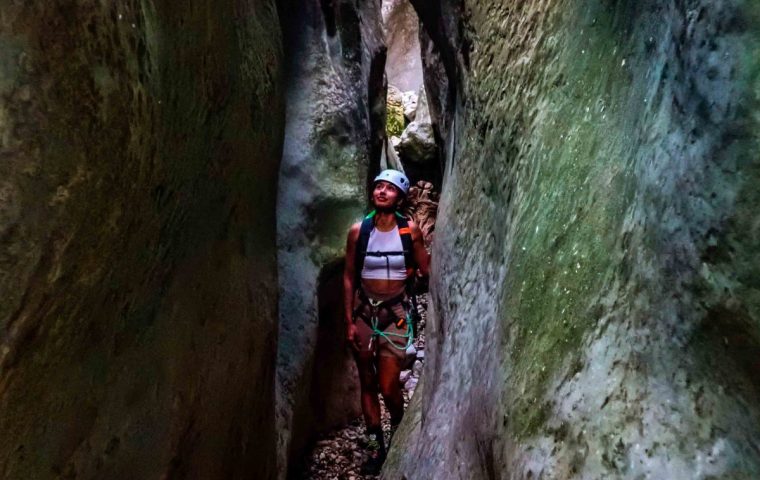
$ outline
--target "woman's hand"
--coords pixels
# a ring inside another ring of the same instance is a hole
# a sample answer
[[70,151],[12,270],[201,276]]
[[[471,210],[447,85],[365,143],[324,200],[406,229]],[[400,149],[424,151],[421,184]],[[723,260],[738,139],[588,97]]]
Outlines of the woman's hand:
[[429,290],[429,277],[423,275],[418,269],[414,278],[414,291],[416,294],[427,293]]
[[409,224],[412,234],[414,257],[415,262],[417,266],[417,275],[426,277],[429,276],[430,255],[425,247],[423,236],[421,231],[414,221],[410,221]]
[[348,343],[357,353],[360,349],[359,337],[357,333],[357,327],[353,322],[349,322],[347,327],[346,334],[346,339]]

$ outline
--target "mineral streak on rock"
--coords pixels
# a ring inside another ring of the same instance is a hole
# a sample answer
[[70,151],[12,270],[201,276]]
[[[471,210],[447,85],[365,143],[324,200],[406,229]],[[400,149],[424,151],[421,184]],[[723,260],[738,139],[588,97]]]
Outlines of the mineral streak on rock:
[[398,433],[383,478],[757,478],[760,474],[759,354],[760,350],[760,271],[758,127],[758,75],[760,64],[760,9],[755,2],[728,1],[558,2],[473,1],[414,2],[424,25],[426,80],[433,116],[438,118],[448,162],[433,251],[432,297],[424,381]]
[[274,475],[274,357],[276,330],[275,195],[284,116],[280,75],[281,49],[277,17],[272,1],[218,2],[100,2],[69,0],[60,2],[3,2],[0,11],[0,126],[3,159],[0,168],[0,477],[11,479],[84,478],[268,478]]

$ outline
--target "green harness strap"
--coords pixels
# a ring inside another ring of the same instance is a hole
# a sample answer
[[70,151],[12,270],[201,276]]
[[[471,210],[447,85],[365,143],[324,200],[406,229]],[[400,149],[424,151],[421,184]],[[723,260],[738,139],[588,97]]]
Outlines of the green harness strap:
[[[389,342],[392,347],[398,350],[406,351],[413,343],[413,329],[410,317],[408,312],[406,312],[405,322],[407,326],[407,332],[404,334],[398,334],[390,332],[386,333],[378,328],[378,323],[377,312],[378,308],[382,302],[377,302],[368,298],[372,312],[371,320],[372,336],[370,342],[370,346],[373,339],[377,337],[383,337]],[[407,339],[406,345],[402,347],[397,346],[396,344],[389,336]]]

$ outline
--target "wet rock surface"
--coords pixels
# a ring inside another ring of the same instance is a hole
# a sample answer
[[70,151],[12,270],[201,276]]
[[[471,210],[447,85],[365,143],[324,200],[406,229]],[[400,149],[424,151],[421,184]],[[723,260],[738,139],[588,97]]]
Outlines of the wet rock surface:
[[760,176],[755,147],[758,142],[758,6],[744,2],[524,2],[509,4],[486,1],[467,2],[466,16],[459,2],[414,2],[427,29],[426,73],[446,73],[425,78],[433,115],[442,134],[447,169],[436,230],[425,377],[396,436],[404,448],[390,452],[383,479],[494,478],[753,478],[760,475],[757,368],[748,360],[760,350],[760,298],[756,282],[760,241],[748,226],[758,224],[756,186]]

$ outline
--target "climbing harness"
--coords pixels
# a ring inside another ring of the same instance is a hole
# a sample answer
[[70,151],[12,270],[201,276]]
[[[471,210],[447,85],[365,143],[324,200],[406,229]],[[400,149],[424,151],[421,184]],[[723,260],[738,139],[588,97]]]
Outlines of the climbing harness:
[[[394,348],[400,350],[405,351],[413,344],[414,338],[414,329],[408,311],[404,308],[406,313],[405,318],[399,318],[395,323],[396,327],[400,329],[404,325],[406,325],[406,333],[402,334],[387,332],[379,328],[379,318],[378,314],[381,307],[385,308],[390,314],[395,315],[391,307],[399,303],[403,304],[403,300],[399,301],[397,297],[388,301],[379,301],[365,297],[368,303],[360,304],[355,313],[355,317],[362,317],[372,330],[369,345],[370,351],[376,338],[383,337]],[[364,305],[369,305],[370,310],[369,323],[365,316],[358,312]],[[407,339],[403,347],[397,345],[391,337],[402,338]],[[365,295],[360,294],[360,298]]]

